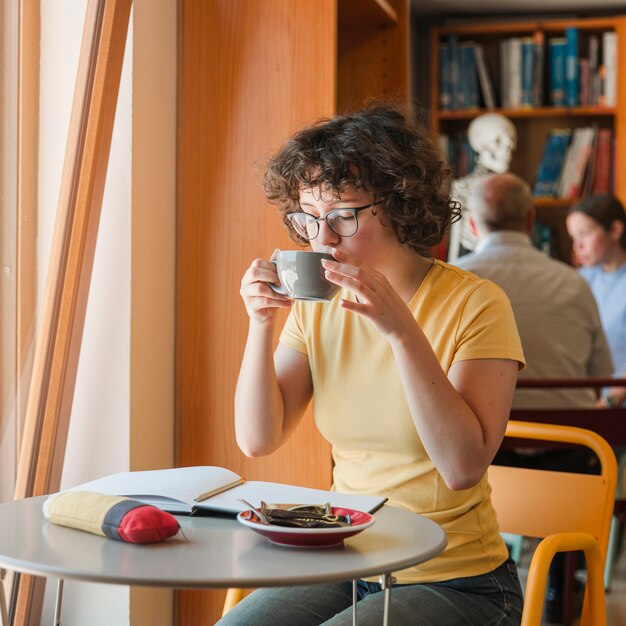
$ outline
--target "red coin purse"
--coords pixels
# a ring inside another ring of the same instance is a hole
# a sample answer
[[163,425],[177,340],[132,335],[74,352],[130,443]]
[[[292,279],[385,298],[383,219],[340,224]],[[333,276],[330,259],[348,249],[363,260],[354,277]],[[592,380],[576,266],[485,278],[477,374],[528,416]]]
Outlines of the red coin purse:
[[158,508],[129,498],[106,495],[94,492],[80,491],[61,492],[48,498],[44,505],[44,515],[50,522],[118,540],[132,543],[143,544],[161,542],[177,534],[180,529],[179,523],[173,515]]

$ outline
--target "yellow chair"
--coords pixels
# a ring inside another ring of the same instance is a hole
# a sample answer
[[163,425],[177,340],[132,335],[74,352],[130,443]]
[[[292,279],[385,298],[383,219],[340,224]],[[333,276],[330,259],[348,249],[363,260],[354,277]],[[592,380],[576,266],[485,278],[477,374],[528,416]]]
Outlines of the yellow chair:
[[540,470],[494,465],[489,468],[489,480],[492,490],[492,500],[497,513],[501,531],[542,539],[532,558],[527,580],[521,626],[540,626],[549,567],[555,553],[565,551],[584,551],[588,571],[581,626],[606,626],[606,607],[603,575],[614,503],[617,469],[616,459],[611,447],[600,435],[585,429],[560,425],[510,421],[506,431],[506,437],[578,444],[590,448],[600,459],[601,475],[593,475]]
[[243,599],[246,590],[239,588],[229,588],[227,591],[225,601],[223,606],[222,617],[223,617],[239,602]]

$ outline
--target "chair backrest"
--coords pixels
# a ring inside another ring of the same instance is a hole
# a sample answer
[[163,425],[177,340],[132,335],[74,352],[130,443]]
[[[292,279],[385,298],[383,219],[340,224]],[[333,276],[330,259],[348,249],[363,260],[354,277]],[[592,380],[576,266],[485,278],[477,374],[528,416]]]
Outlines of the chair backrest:
[[598,542],[603,559],[606,555],[615,495],[617,468],[615,456],[612,449],[600,435],[586,429],[562,425],[521,422],[511,420],[507,426],[506,437],[573,444],[584,446],[592,450],[600,460],[600,475],[593,475],[493,465],[489,468],[489,480],[492,490],[492,500],[497,513],[501,531],[540,538],[556,533],[571,532],[584,532],[593,536]]

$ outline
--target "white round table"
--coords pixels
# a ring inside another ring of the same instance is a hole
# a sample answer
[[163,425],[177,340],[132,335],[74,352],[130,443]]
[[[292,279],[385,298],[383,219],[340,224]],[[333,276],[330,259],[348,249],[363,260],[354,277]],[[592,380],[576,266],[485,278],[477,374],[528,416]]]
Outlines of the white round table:
[[343,546],[328,548],[296,548],[279,546],[240,524],[232,516],[178,517],[183,533],[163,543],[144,545],[131,544],[52,524],[43,517],[42,508],[45,496],[0,504],[0,567],[39,576],[116,584],[186,588],[270,587],[352,580],[369,576],[383,576],[383,586],[390,587],[392,573],[430,559],[442,552],[447,543],[446,534],[440,526],[425,517],[386,505],[375,514],[376,524],[345,541]]

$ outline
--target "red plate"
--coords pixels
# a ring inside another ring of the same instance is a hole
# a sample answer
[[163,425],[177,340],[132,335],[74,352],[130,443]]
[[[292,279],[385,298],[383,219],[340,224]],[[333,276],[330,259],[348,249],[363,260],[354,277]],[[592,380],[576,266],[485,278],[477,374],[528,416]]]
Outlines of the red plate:
[[267,538],[270,542],[283,546],[315,548],[313,547],[327,547],[341,545],[346,538],[353,536],[374,524],[375,518],[368,513],[356,510],[339,507],[332,507],[333,515],[351,515],[351,526],[335,528],[294,528],[262,524],[256,513],[250,510],[242,511],[236,516],[239,522]]

